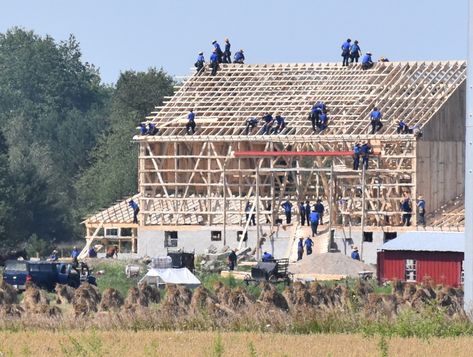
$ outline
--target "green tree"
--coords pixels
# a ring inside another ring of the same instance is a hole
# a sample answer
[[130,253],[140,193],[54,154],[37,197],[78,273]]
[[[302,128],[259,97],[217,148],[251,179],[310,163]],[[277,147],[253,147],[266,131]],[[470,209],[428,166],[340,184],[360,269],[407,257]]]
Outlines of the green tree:
[[91,158],[93,163],[81,176],[76,185],[79,209],[78,214],[84,216],[127,196],[137,193],[137,171],[138,145],[132,142],[132,136],[137,133],[136,127],[156,106],[162,104],[164,97],[173,94],[173,79],[162,70],[152,68],[145,72],[139,72],[129,71],[122,73],[118,81],[113,95],[111,107],[110,128],[92,153]]

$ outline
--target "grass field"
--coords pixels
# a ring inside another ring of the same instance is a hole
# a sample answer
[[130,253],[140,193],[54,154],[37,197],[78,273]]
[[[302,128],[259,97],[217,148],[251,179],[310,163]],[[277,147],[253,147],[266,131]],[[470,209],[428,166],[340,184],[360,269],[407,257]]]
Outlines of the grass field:
[[0,356],[131,356],[236,356],[240,357],[271,356],[414,356],[473,356],[473,337],[417,339],[413,338],[397,338],[385,339],[381,337],[364,337],[360,335],[323,334],[311,335],[297,335],[250,333],[180,332],[133,332],[127,331],[105,332],[83,332],[77,331],[57,332],[34,331],[30,332],[0,332]]

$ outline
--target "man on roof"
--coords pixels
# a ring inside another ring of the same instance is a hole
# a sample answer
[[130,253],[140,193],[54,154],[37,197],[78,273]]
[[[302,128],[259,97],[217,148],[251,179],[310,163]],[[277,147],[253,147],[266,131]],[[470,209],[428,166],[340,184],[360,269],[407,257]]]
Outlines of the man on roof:
[[377,132],[383,127],[383,124],[381,123],[382,115],[381,111],[376,107],[375,106],[370,114],[370,116],[372,129],[371,134],[375,134]]
[[219,59],[218,55],[216,50],[213,50],[212,54],[210,57],[210,66],[212,70],[211,73],[212,76],[214,76],[217,74]]
[[363,56],[362,61],[362,69],[365,70],[372,68],[374,64],[372,60],[372,56],[371,52],[368,52]]
[[215,39],[212,43],[213,47],[214,45],[214,50],[217,56],[218,62],[218,63],[222,63],[223,55],[223,53],[220,46],[216,40]]
[[234,63],[243,64],[244,64],[244,62],[245,58],[243,49],[241,49],[235,53],[234,58]]
[[225,38],[225,47],[223,55],[223,63],[232,63],[231,58],[231,45],[228,38]]
[[343,59],[342,66],[347,66],[349,65],[350,49],[351,43],[351,39],[346,39],[348,40],[344,42],[341,47],[342,51],[342,53],[341,55]]
[[186,132],[188,135],[190,130],[193,133],[191,134],[195,134],[196,125],[195,120],[195,114],[193,111],[193,109],[190,109],[187,117],[188,121],[186,125]]
[[195,66],[197,70],[197,74],[199,74],[203,71],[205,63],[205,59],[204,58],[203,52],[199,52]]

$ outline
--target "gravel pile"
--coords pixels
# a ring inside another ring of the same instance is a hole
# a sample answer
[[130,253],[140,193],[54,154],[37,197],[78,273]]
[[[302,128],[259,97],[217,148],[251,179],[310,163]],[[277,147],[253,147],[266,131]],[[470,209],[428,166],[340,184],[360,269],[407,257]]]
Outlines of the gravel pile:
[[325,253],[321,254],[304,255],[302,260],[289,266],[289,272],[296,274],[321,274],[346,275],[352,277],[359,277],[359,272],[364,271],[369,271],[376,272],[376,269],[372,266],[356,260],[354,260],[347,256],[341,253]]

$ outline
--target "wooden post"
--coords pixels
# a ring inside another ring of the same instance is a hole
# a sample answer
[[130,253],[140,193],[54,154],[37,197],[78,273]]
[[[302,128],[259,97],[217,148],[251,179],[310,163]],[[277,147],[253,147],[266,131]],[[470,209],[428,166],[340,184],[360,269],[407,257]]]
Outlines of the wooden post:
[[363,257],[363,246],[364,236],[365,206],[365,175],[366,173],[365,166],[363,163],[362,168],[362,205],[361,210],[362,208],[361,219],[361,233],[360,254],[360,258],[362,261]]
[[334,168],[333,159],[331,162],[330,178],[329,195],[328,199],[329,209],[329,231],[328,229],[329,239],[328,250],[329,252],[332,244],[332,238],[331,234],[332,230],[332,222],[334,218],[335,214],[335,212],[333,208],[333,204],[334,184]]
[[226,246],[226,236],[227,216],[227,208],[226,193],[227,189],[226,184],[226,159],[223,164],[223,214],[223,246]]
[[256,227],[257,235],[256,256],[256,260],[259,261],[261,256],[260,247],[260,199],[259,194],[260,196],[259,183],[259,166],[260,160],[257,161],[256,170],[256,177],[255,181],[256,187],[255,186],[256,202],[256,222],[257,226]]

